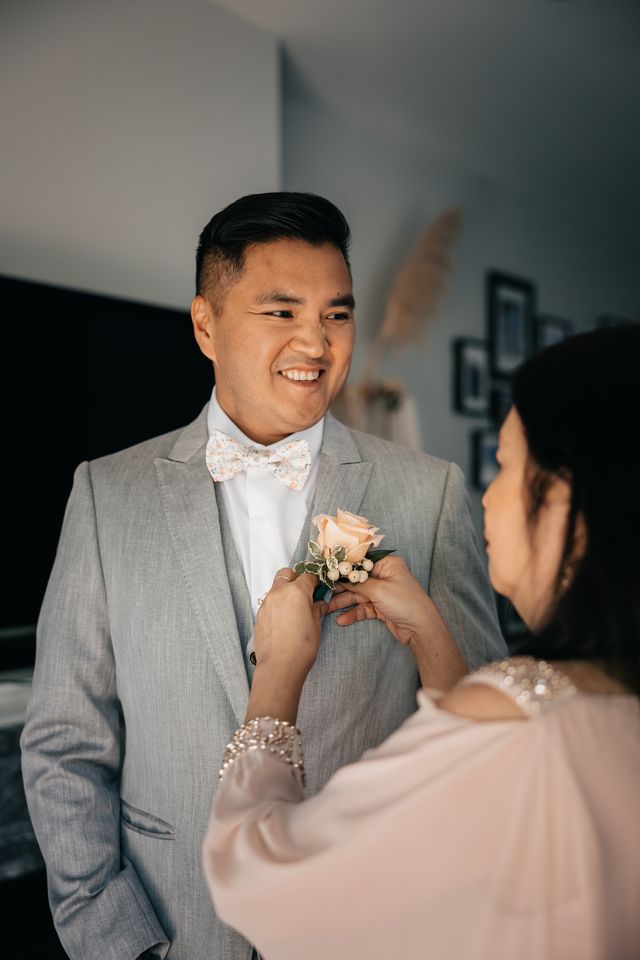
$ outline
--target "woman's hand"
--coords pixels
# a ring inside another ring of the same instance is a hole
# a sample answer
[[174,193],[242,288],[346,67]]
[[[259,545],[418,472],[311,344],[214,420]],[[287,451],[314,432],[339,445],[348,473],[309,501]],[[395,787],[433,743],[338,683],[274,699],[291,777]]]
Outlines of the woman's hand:
[[256,662],[246,720],[262,715],[295,723],[300,696],[305,679],[316,659],[320,641],[322,619],[328,606],[323,602],[313,603],[313,594],[318,579],[310,574],[297,575],[292,569],[285,568],[277,572],[271,589],[264,599],[258,612],[254,636],[254,647]]
[[399,556],[387,556],[376,564],[365,584],[349,585],[340,584],[328,605],[328,613],[348,609],[337,618],[337,623],[345,627],[363,619],[378,619],[384,622],[396,640],[404,645],[420,642],[428,631],[429,618],[435,608],[431,600]]
[[271,590],[266,595],[257,614],[254,638],[254,647],[257,663],[295,676],[301,675],[304,679],[315,661],[319,647],[322,618],[326,610],[326,603],[313,603],[313,594],[318,579],[310,574],[297,575],[292,569],[282,568],[275,576]]
[[380,619],[399,643],[410,646],[414,654],[423,685],[447,691],[467,672],[466,664],[435,605],[399,556],[386,556],[375,565],[367,581],[363,584],[338,587],[327,607],[327,613],[343,611],[337,618],[338,625],[347,626],[365,619]]

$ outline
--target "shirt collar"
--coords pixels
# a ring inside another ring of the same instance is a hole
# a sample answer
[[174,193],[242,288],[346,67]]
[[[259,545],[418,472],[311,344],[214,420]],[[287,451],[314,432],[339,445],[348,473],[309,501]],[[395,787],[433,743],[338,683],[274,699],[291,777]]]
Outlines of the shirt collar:
[[207,413],[207,425],[209,436],[217,429],[246,446],[252,446],[259,449],[274,449],[283,444],[303,439],[308,442],[311,458],[312,465],[319,455],[322,446],[324,427],[324,417],[309,428],[290,435],[273,444],[266,446],[249,439],[229,417],[222,408],[217,400],[216,389],[214,385]]

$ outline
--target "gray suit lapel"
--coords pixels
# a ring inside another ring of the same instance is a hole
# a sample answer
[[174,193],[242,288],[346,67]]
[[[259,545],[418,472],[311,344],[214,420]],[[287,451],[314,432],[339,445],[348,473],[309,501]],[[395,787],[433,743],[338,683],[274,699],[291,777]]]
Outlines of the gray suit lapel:
[[312,521],[313,517],[325,512],[334,516],[338,508],[358,514],[367,487],[373,466],[371,462],[363,461],[350,430],[334,418],[331,414],[327,413],[325,420],[323,442],[321,450],[319,472],[313,505],[299,541],[293,563],[300,562],[306,558],[308,541],[317,535],[317,531]]
[[158,458],[155,463],[166,519],[175,551],[220,680],[240,724],[244,721],[248,692],[248,686],[222,545],[220,524],[213,483],[205,465],[206,435],[206,407],[199,418],[182,432],[167,458]]

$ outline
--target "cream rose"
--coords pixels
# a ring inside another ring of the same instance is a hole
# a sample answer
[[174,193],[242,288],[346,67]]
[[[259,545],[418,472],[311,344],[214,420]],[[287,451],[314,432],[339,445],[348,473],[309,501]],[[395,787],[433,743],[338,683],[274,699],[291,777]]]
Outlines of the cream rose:
[[356,564],[361,563],[370,548],[379,546],[384,537],[377,534],[379,528],[372,526],[366,518],[338,509],[335,517],[324,514],[319,515],[312,520],[318,529],[317,543],[323,551],[327,548],[332,550],[339,546],[343,546],[347,548],[346,560]]

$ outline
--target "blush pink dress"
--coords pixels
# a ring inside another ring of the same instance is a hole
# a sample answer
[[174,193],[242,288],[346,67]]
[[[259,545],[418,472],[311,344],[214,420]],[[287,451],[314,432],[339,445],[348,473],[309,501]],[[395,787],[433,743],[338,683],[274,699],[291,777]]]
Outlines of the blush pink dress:
[[298,769],[261,748],[241,752],[224,771],[204,845],[204,868],[218,914],[256,946],[265,960],[396,960],[423,958],[446,960],[635,960],[640,956],[640,701],[633,695],[581,694],[564,676],[541,661],[519,657],[483,668],[463,681],[489,683],[512,695],[527,713],[525,718],[477,722],[438,709],[436,691],[418,693],[418,710],[394,735],[359,761],[338,771],[319,794],[304,801]]

